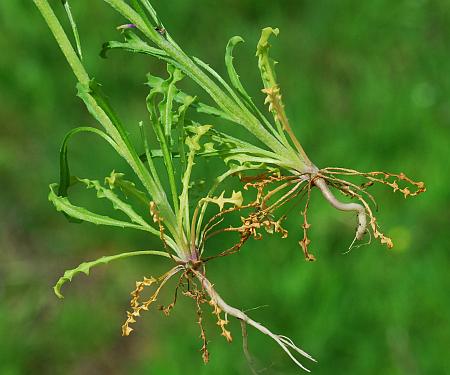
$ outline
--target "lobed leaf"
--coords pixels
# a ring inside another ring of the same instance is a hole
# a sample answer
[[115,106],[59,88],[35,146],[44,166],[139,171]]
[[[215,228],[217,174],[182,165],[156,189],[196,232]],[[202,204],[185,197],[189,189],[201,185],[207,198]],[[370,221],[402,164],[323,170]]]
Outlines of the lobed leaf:
[[53,288],[54,292],[58,298],[62,299],[64,297],[61,292],[61,288],[66,282],[71,281],[76,274],[83,273],[89,275],[90,271],[92,268],[102,264],[106,264],[112,261],[138,255],[156,255],[165,257],[170,258],[171,256],[168,252],[149,250],[147,251],[142,251],[128,252],[115,255],[111,256],[104,256],[100,258],[93,261],[85,262],[81,263],[78,267],[65,271],[63,276],[59,278],[57,282]]
[[107,184],[111,190],[117,187],[127,196],[133,196],[146,206],[148,203],[147,195],[143,192],[141,190],[137,189],[134,183],[123,178],[124,177],[124,173],[119,173],[112,171],[109,177],[105,177],[105,184]]
[[77,26],[72,14],[70,6],[68,0],[62,0],[62,1],[70,23],[74,37],[77,49],[78,57],[79,55],[80,60],[82,59],[82,55],[81,44],[80,40]]
[[129,217],[131,221],[145,228],[151,228],[147,222],[139,215],[138,215],[130,205],[124,202],[111,190],[102,186],[99,181],[95,180],[83,179],[78,179],[81,183],[85,184],[88,189],[93,188],[95,189],[97,194],[97,198],[104,198],[108,200],[112,203],[114,209],[121,211]]
[[240,81],[240,78],[235,69],[233,63],[234,58],[232,54],[235,46],[239,43],[244,42],[243,38],[239,36],[233,36],[228,42],[226,48],[225,58],[225,62],[228,74],[231,82],[234,88],[245,98],[250,101],[252,101]]
[[257,45],[256,55],[258,58],[258,65],[265,88],[269,88],[277,86],[275,73],[274,66],[277,63],[269,57],[269,53],[270,45],[268,41],[271,35],[278,36],[279,32],[278,28],[274,29],[270,27],[265,27],[262,31],[260,39]]
[[189,149],[187,156],[186,168],[182,178],[182,191],[180,197],[180,209],[177,221],[179,230],[183,230],[183,223],[186,231],[189,235],[191,229],[190,226],[189,197],[190,182],[192,170],[196,153],[201,149],[200,143],[200,139],[211,129],[212,125],[203,125],[201,126],[189,127],[192,135],[186,137],[185,143]]
[[229,41],[226,47],[225,60],[225,64],[227,69],[228,75],[233,86],[243,98],[247,106],[254,114],[260,118],[267,128],[269,130],[276,136],[278,136],[278,134],[270,123],[267,119],[261,112],[254,103],[252,99],[243,86],[237,73],[234,67],[233,61],[234,59],[233,55],[234,47],[239,43],[244,42],[243,38],[239,36],[233,36]]
[[[172,144],[173,146],[172,134],[173,112],[172,112],[174,97],[177,91],[175,84],[183,78],[181,71],[168,64],[167,69],[169,76],[168,80],[159,80],[148,73],[148,85],[152,87],[146,99],[147,107],[150,116],[150,120],[160,146],[169,181],[174,209],[178,212],[178,192],[174,167],[172,157]],[[159,114],[156,110],[156,96],[160,93],[163,97],[158,106]]]
[[169,58],[167,54],[162,50],[151,46],[146,43],[133,32],[126,28],[123,32],[124,38],[124,42],[114,41],[110,41],[103,44],[100,54],[101,57],[106,58],[108,51],[115,49],[124,50],[129,52],[146,54],[165,60]]
[[147,224],[146,226],[141,225],[128,222],[111,218],[111,217],[94,213],[85,208],[73,205],[67,197],[59,196],[56,192],[58,186],[57,182],[50,185],[49,200],[53,203],[57,211],[61,211],[74,218],[83,221],[90,222],[97,225],[103,225],[120,227],[125,228],[132,228],[146,231],[159,236],[159,231],[158,231]]
[[[209,114],[218,117],[222,118],[228,121],[234,122],[233,118],[223,111],[215,107],[206,104],[201,102],[195,97],[190,106],[193,108],[199,113]],[[166,89],[162,87],[166,84],[165,79],[158,77],[154,76],[149,73],[147,76],[147,80],[146,84],[151,87],[155,89],[155,92],[162,93]],[[179,103],[183,105],[193,97],[178,89],[177,90],[174,96],[174,100]]]
[[185,115],[188,108],[192,105],[196,98],[191,96],[186,96],[184,100],[182,105],[178,108],[177,129],[177,134],[178,138],[177,140],[178,146],[178,150],[181,160],[182,173],[184,173],[187,163],[185,147],[186,136],[185,125]]

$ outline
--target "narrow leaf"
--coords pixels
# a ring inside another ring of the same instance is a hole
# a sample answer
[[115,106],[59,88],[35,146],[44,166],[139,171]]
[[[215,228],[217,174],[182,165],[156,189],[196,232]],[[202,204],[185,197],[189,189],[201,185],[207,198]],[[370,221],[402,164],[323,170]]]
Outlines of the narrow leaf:
[[234,48],[238,43],[245,42],[240,36],[233,36],[226,45],[225,62],[229,78],[233,86],[243,98],[248,108],[256,115],[260,118],[265,125],[273,134],[277,136],[278,134],[270,123],[267,119],[261,112],[254,103],[252,99],[243,86],[237,73],[233,63],[234,58],[233,55]]
[[274,69],[274,65],[277,63],[269,57],[269,53],[270,45],[268,41],[271,35],[278,36],[280,30],[277,28],[274,29],[270,27],[265,27],[262,31],[260,39],[257,45],[256,55],[258,58],[258,65],[265,88],[271,88],[277,85],[275,72]]
[[[160,181],[159,176],[153,161],[153,157],[156,155],[152,155],[151,151],[149,148],[147,136],[147,132],[146,127],[142,121],[140,121],[139,124],[140,131],[142,142],[143,140],[144,152],[145,152],[143,156],[141,155],[139,156],[140,160],[144,162],[146,161],[149,168],[151,174],[155,180],[156,184],[160,186],[162,186],[161,182]],[[159,148],[157,151],[161,154],[159,155],[162,156],[162,152]]]
[[62,0],[62,2],[64,6],[66,12],[72,29],[76,44],[78,56],[79,56],[80,60],[82,60],[82,55],[81,44],[78,31],[77,26],[72,14],[70,6],[68,0]]
[[235,89],[245,98],[250,101],[252,101],[241,83],[240,78],[235,69],[233,63],[234,58],[232,54],[235,46],[239,43],[244,42],[243,38],[239,36],[233,36],[229,41],[226,46],[225,61],[226,66],[229,77],[232,84]]
[[75,134],[82,133],[92,133],[97,135],[101,137],[106,141],[116,150],[118,146],[107,134],[100,130],[92,127],[77,127],[77,128],[70,130],[65,136],[61,145],[60,152],[60,180],[58,194],[60,196],[67,196],[67,190],[71,183],[71,178],[69,165],[68,160],[68,144],[71,139]]
[[94,213],[82,207],[76,206],[71,203],[67,197],[57,196],[56,191],[59,185],[55,183],[50,185],[49,199],[54,205],[57,210],[65,213],[73,218],[99,225],[103,225],[137,229],[149,232],[159,237],[160,235],[159,231],[149,226],[144,226],[124,221],[111,218],[107,216]]
[[[175,179],[175,174],[172,157],[171,146],[171,138],[166,137],[163,126],[163,115],[160,113],[159,117],[156,109],[156,94],[163,94],[163,103],[167,95],[170,77],[169,80],[164,81],[154,80],[159,85],[155,86],[152,86],[154,82],[148,83],[152,88],[146,99],[147,108],[150,116],[150,121],[156,136],[162,152],[164,163],[165,164],[169,181],[173,205],[175,212],[178,211],[178,198],[177,187]],[[158,107],[164,112],[165,104]],[[148,77],[152,82],[154,77],[149,74],[148,73]],[[168,115],[172,116],[172,112]]]
[[177,129],[177,137],[178,149],[181,160],[182,173],[184,173],[186,166],[187,161],[186,157],[185,144],[186,137],[185,126],[185,115],[188,109],[192,104],[195,100],[196,97],[186,96],[184,101],[182,105],[178,109],[178,117],[176,129]]
[[109,177],[105,177],[105,182],[109,187],[112,191],[115,187],[119,189],[124,193],[125,196],[133,196],[143,204],[148,206],[148,202],[147,196],[145,193],[138,189],[134,183],[125,179],[123,173],[119,173],[112,171]]
[[201,149],[200,143],[200,139],[211,129],[212,125],[204,125],[202,126],[191,127],[193,134],[187,137],[185,142],[189,149],[187,157],[187,162],[186,169],[183,175],[182,182],[183,187],[182,192],[179,198],[180,200],[180,209],[178,217],[178,227],[180,231],[183,229],[183,222],[184,226],[189,235],[190,229],[189,195],[190,181],[192,169],[194,165],[195,154]]
[[166,53],[162,50],[151,46],[146,43],[133,32],[128,29],[124,29],[123,33],[125,40],[124,42],[115,41],[111,41],[107,42],[102,45],[102,49],[100,53],[101,57],[106,58],[108,50],[116,49],[120,49],[135,53],[141,53],[151,55],[158,58],[168,57]]
[[78,179],[81,183],[85,184],[88,189],[93,188],[96,190],[98,198],[104,198],[108,200],[112,203],[114,209],[121,211],[129,217],[131,221],[145,228],[149,229],[153,229],[141,216],[136,213],[130,205],[124,202],[111,190],[102,186],[99,181],[95,180],[83,179]]
[[91,268],[102,264],[106,264],[112,261],[129,257],[140,255],[153,255],[162,256],[167,258],[171,258],[171,256],[168,252],[158,251],[149,250],[147,251],[142,251],[128,252],[115,255],[111,256],[104,256],[96,260],[82,263],[77,267],[73,269],[65,271],[64,275],[59,278],[57,282],[53,288],[54,292],[58,298],[62,299],[64,297],[61,292],[61,288],[66,282],[71,281],[76,274],[83,273],[89,275]]
[[169,74],[167,89],[163,103],[163,107],[162,118],[164,125],[164,133],[168,141],[171,142],[172,120],[173,115],[172,112],[174,97],[178,90],[175,86],[176,83],[182,80],[184,76],[181,70],[175,68],[171,65],[167,65],[167,70]]

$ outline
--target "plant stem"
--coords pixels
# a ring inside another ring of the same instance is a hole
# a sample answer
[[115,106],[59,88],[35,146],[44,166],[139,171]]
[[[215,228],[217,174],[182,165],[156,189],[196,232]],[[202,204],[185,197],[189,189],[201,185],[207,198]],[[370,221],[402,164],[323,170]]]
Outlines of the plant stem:
[[48,25],[57,42],[66,58],[79,82],[85,85],[89,85],[90,79],[80,60],[66,34],[49,4],[47,0],[33,0],[36,6],[37,6]]

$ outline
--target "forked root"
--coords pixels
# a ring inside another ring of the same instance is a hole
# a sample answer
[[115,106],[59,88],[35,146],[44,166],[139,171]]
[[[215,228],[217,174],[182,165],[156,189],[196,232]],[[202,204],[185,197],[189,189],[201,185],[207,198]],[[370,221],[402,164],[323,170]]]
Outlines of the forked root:
[[295,357],[291,351],[294,351],[307,358],[312,361],[317,362],[314,358],[304,351],[296,346],[293,341],[285,336],[275,334],[259,323],[253,320],[242,311],[227,304],[215,290],[210,281],[201,273],[195,270],[191,270],[200,282],[204,289],[217,306],[226,314],[232,316],[245,323],[255,328],[264,334],[272,338],[288,355],[294,363],[305,371],[310,372],[307,368],[302,365]]
[[344,211],[353,211],[357,213],[358,219],[358,226],[356,232],[356,239],[361,240],[366,232],[367,228],[367,224],[366,211],[362,204],[354,203],[344,203],[338,200],[331,191],[328,186],[326,182],[323,178],[319,177],[319,178],[314,179],[314,184],[319,188],[323,195],[326,200],[334,207],[339,210]]

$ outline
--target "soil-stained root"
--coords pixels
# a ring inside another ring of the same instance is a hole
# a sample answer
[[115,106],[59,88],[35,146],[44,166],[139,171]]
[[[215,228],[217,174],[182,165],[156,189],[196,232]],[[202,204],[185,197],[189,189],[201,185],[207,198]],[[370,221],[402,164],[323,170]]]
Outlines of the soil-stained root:
[[[390,249],[394,246],[392,240],[381,232],[377,224],[377,220],[372,211],[367,199],[377,208],[377,204],[374,197],[365,190],[376,183],[391,187],[393,191],[402,193],[405,198],[414,197],[426,191],[424,182],[412,180],[403,173],[397,174],[377,171],[371,172],[360,172],[350,169],[333,167],[320,170],[311,180],[319,189],[326,200],[334,207],[339,210],[356,212],[358,217],[358,226],[356,231],[355,240],[361,240],[370,225],[370,227],[375,238]],[[330,190],[329,186],[335,188],[341,193],[351,198],[356,198],[361,203],[344,203],[339,201]],[[344,176],[350,176],[363,178],[367,181],[360,185],[350,182],[338,177],[339,175]]]
[[253,320],[242,311],[227,304],[216,291],[211,283],[201,272],[195,270],[191,270],[200,282],[202,286],[213,302],[218,307],[227,315],[232,316],[245,323],[255,328],[264,334],[267,335],[275,341],[288,355],[294,363],[305,371],[310,372],[307,368],[302,365],[295,357],[292,351],[296,352],[312,361],[317,362],[314,358],[294,344],[292,340],[285,336],[275,334],[267,328],[259,323]]
[[344,203],[339,201],[334,195],[329,188],[326,182],[323,178],[315,178],[314,183],[319,189],[322,193],[325,199],[334,207],[339,210],[344,211],[353,211],[357,213],[358,219],[358,226],[356,232],[356,239],[361,240],[366,232],[367,228],[367,224],[366,211],[363,205],[356,203]]

